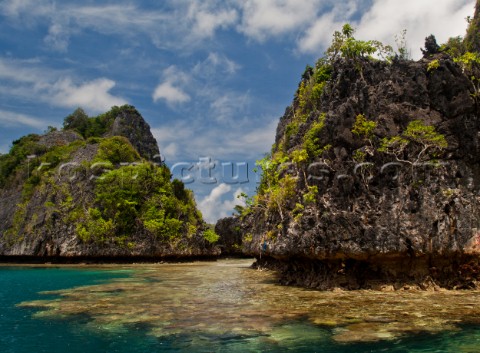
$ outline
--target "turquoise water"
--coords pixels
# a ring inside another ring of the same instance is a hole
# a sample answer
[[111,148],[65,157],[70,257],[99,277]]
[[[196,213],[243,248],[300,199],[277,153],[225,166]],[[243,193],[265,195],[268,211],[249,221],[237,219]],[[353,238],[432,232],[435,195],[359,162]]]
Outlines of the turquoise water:
[[[344,328],[315,325],[295,308],[282,304],[282,316],[274,320],[278,315],[273,303],[266,313],[249,309],[246,305],[268,305],[255,293],[255,289],[265,292],[274,300],[271,293],[287,298],[302,293],[295,289],[274,286],[264,275],[231,263],[224,265],[173,265],[157,267],[86,268],[70,268],[0,267],[0,352],[72,352],[262,352],[480,352],[480,326],[462,325],[439,333],[413,332],[394,339],[363,343],[354,342],[342,343],[335,340],[333,335]],[[150,317],[144,318],[147,313],[154,313],[169,322],[160,335],[155,329],[159,324]],[[40,300],[51,309],[18,306],[18,304]],[[212,303],[217,303],[218,309],[228,316],[240,315],[231,321],[218,316],[211,309]],[[245,290],[232,293],[238,281]],[[225,280],[226,273],[235,273],[230,282]],[[162,293],[168,293],[175,299],[161,298]],[[224,330],[212,329],[220,321]],[[115,318],[125,323],[120,326],[115,326]],[[137,297],[151,290],[150,296]],[[241,323],[241,318],[246,316],[248,322]],[[183,312],[183,308],[189,306],[191,311]],[[47,291],[65,290],[60,292],[40,293]],[[309,295],[321,296],[321,294],[305,292]],[[193,298],[196,292],[202,295],[198,298]],[[257,326],[248,326],[253,320]],[[49,315],[37,315],[44,312]]]

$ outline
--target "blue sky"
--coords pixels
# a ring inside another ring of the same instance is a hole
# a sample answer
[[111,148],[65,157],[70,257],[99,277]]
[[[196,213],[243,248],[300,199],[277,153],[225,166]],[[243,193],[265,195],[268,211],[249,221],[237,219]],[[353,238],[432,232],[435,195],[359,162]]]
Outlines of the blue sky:
[[169,166],[182,162],[199,163],[199,158],[208,157],[217,164],[211,175],[217,179],[216,183],[206,184],[197,180],[189,184],[206,219],[211,222],[230,213],[237,200],[234,195],[242,191],[252,194],[255,190],[255,175],[249,175],[251,182],[243,184],[227,184],[222,176],[220,162],[247,162],[252,170],[254,161],[270,150],[278,120],[290,103],[306,64],[314,64],[329,43],[333,32],[349,21],[357,30],[356,38],[380,40],[395,46],[395,37],[407,28],[407,42],[413,57],[418,59],[425,36],[433,33],[441,43],[451,36],[464,35],[466,26],[465,17],[473,15],[475,0],[361,0],[357,1],[311,0],[232,0],[100,1],[2,0],[0,7],[0,153],[8,152],[12,141],[28,133],[41,133],[50,125],[60,127],[65,116],[80,106],[91,116],[109,110],[112,105],[130,104],[135,106],[149,123]]

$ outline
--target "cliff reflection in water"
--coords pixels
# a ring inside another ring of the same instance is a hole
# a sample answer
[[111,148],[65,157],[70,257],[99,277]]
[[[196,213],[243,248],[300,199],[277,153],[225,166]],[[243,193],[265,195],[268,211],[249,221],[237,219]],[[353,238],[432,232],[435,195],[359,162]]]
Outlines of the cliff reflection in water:
[[251,260],[224,260],[211,263],[161,264],[117,266],[135,270],[130,278],[115,279],[107,283],[44,293],[58,296],[54,299],[24,302],[19,306],[40,308],[35,317],[52,319],[87,315],[90,319],[86,325],[97,331],[124,331],[136,326],[147,328],[150,334],[158,337],[183,334],[214,335],[239,335],[260,337],[272,341],[286,339],[301,340],[309,339],[307,330],[297,333],[289,325],[297,319],[318,327],[316,340],[320,332],[330,337],[330,332],[336,342],[362,342],[393,339],[409,333],[432,332],[458,329],[458,325],[464,323],[480,324],[480,291],[448,291],[432,292],[412,291],[382,292],[371,291],[333,292],[321,292],[292,287],[283,287],[276,284],[274,274],[250,269]]

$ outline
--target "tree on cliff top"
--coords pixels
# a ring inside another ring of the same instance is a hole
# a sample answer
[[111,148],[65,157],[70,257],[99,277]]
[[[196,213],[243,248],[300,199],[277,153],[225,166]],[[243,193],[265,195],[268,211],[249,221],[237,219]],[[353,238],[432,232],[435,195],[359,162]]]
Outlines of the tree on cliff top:
[[477,0],[476,4],[475,13],[473,19],[469,19],[469,25],[465,39],[465,44],[468,51],[480,52],[480,0]]

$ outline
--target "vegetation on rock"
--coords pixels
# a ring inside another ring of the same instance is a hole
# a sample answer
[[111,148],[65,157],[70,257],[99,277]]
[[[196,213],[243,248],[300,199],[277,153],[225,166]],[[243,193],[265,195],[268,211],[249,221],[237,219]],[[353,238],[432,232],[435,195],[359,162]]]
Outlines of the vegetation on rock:
[[[28,135],[14,142],[9,154],[0,156],[0,201],[5,222],[0,225],[0,254],[67,256],[83,255],[96,256],[107,254],[112,256],[133,254],[145,256],[162,255],[166,256],[216,253],[213,245],[219,238],[203,221],[201,213],[197,210],[193,195],[179,180],[171,180],[171,173],[165,165],[148,161],[140,154],[130,136],[143,140],[142,134],[148,133],[147,140],[152,138],[147,126],[133,106],[114,107],[108,112],[90,119],[80,107],[65,119],[63,131],[51,129],[46,135]],[[6,207],[12,194],[19,202],[11,207]],[[158,151],[158,147],[146,146],[146,151]],[[114,135],[117,130],[123,135]],[[121,124],[116,123],[120,117]]]
[[[242,217],[222,222],[226,226],[235,224],[243,233],[243,251],[259,258],[259,265],[281,269],[282,282],[300,284],[318,288],[337,286],[348,288],[369,288],[368,280],[380,282],[396,281],[395,286],[409,281],[417,285],[427,278],[433,283],[450,288],[456,286],[475,287],[480,279],[479,219],[480,205],[476,197],[479,183],[477,174],[480,123],[478,105],[480,54],[471,48],[470,31],[466,38],[454,37],[439,47],[433,34],[426,38],[424,59],[412,61],[406,46],[405,33],[397,39],[398,53],[376,41],[356,41],[352,26],[346,25],[334,34],[332,44],[314,66],[306,66],[292,102],[278,124],[275,142],[270,153],[256,163],[262,171],[262,178],[255,195],[246,206],[238,209]],[[470,28],[477,23],[477,15],[470,22]]]

